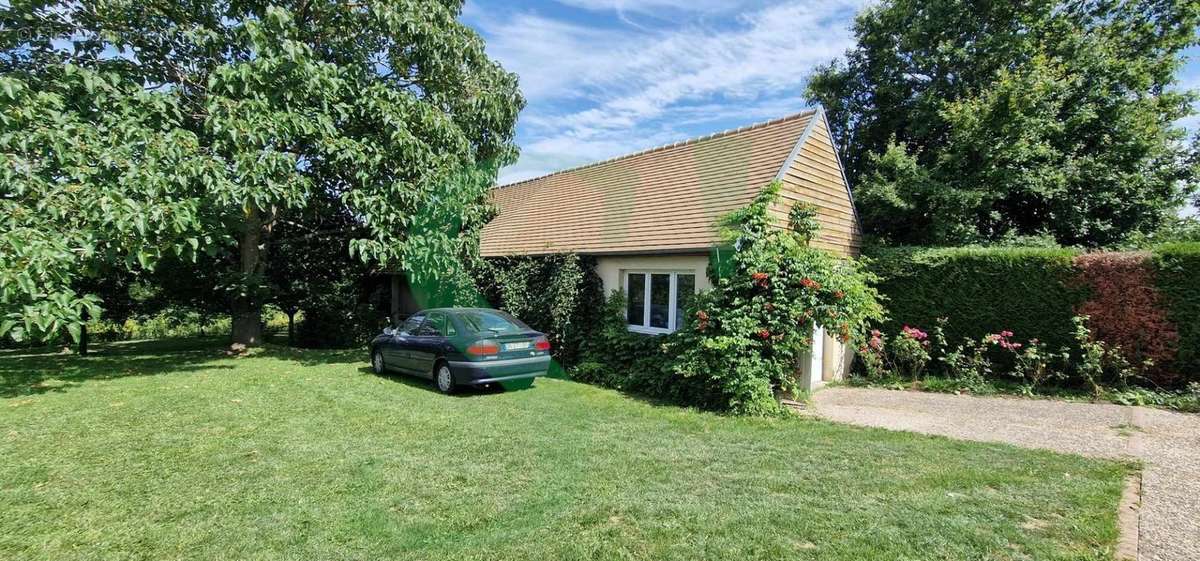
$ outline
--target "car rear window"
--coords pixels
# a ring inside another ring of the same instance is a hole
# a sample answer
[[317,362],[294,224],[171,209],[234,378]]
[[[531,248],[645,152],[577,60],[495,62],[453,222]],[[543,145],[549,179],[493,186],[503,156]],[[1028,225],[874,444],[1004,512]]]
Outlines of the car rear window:
[[477,333],[485,333],[490,332],[499,334],[525,331],[529,328],[518,320],[500,312],[481,310],[457,312],[466,330]]

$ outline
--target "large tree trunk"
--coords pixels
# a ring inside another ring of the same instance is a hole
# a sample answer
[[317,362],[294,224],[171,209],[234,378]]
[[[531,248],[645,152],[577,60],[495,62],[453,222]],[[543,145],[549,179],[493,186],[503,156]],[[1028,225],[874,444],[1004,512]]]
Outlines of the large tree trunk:
[[266,264],[266,238],[261,211],[251,206],[246,215],[245,227],[239,241],[240,269],[244,285],[232,301],[232,344],[240,346],[256,346],[262,344],[262,326],[261,322],[262,306],[260,285]]

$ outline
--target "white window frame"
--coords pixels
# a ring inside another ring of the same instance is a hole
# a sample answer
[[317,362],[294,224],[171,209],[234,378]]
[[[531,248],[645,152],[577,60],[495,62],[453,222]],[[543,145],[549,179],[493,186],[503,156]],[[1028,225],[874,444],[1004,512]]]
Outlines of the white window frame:
[[[632,269],[630,270],[622,270],[622,282],[625,299],[627,303],[630,295],[630,275],[640,274],[644,276],[643,324],[639,325],[628,323],[628,303],[625,311],[628,330],[632,332],[656,335],[674,333],[677,320],[676,314],[678,298],[678,275],[691,275],[695,278],[698,273],[694,270],[650,270]],[[669,275],[670,279],[669,283],[668,328],[650,327],[651,293],[652,274]],[[693,295],[697,293],[695,280]]]

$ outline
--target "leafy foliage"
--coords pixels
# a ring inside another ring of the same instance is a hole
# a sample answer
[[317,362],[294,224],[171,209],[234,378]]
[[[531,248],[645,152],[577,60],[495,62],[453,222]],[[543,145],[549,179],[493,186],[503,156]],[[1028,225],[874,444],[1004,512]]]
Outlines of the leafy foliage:
[[[878,288],[887,299],[890,319],[881,326],[884,333],[896,333],[904,325],[936,328],[933,339],[980,341],[999,333],[1010,333],[1027,347],[1035,339],[1046,353],[1066,352],[1087,355],[1085,341],[1103,345],[1131,365],[1139,382],[1157,387],[1181,387],[1196,379],[1196,326],[1200,324],[1200,297],[1195,280],[1200,272],[1200,251],[1195,244],[1171,244],[1158,247],[1151,253],[1085,253],[1059,249],[1008,248],[898,248],[875,251],[872,268],[880,279]],[[1017,357],[1006,357],[997,366],[997,372],[1019,367]],[[1091,316],[1085,337],[1081,338],[1075,315]],[[1075,377],[1080,373],[1064,366]]]
[[580,359],[581,347],[599,326],[604,302],[600,280],[594,271],[595,259],[571,254],[556,254],[543,256],[511,257],[484,260],[474,275],[491,305],[509,312],[534,328],[547,334],[551,341],[553,354],[562,367],[574,366]]
[[1089,289],[1089,297],[1078,309],[1079,314],[1090,317],[1090,324],[1093,338],[1120,349],[1123,356],[1131,362],[1138,365],[1149,364],[1142,373],[1152,383],[1162,386],[1173,386],[1179,377],[1174,364],[1178,352],[1179,334],[1174,323],[1168,318],[1168,310],[1155,284],[1153,263],[1144,253],[1097,253],[1081,255],[1074,260],[1080,271],[1080,279]]
[[1178,331],[1178,354],[1174,368],[1180,373],[1191,374],[1189,378],[1200,383],[1200,243],[1179,243],[1165,245],[1155,248],[1153,254],[1156,285],[1163,298],[1168,316]]
[[628,331],[625,318],[625,298],[620,292],[614,290],[605,303],[598,327],[583,345],[583,362],[569,372],[572,379],[651,397],[671,403],[715,410],[728,409],[728,400],[720,386],[703,377],[687,377],[675,372],[674,365],[679,348],[676,343],[679,333],[651,336]]
[[995,2],[944,0],[890,0],[862,11],[853,26],[858,43],[840,60],[818,70],[810,82],[806,97],[825,106],[868,232],[895,243],[944,245],[996,241],[1012,237],[1048,234],[1066,245],[1108,246],[1134,233],[1153,231],[1196,187],[1196,144],[1187,149],[1178,120],[1192,113],[1193,94],[1171,88],[1187,47],[1196,44],[1200,10],[1194,2],[1091,0],[1084,2]]
[[871,251],[872,269],[879,279],[878,289],[886,297],[889,319],[884,325],[884,332],[895,333],[904,325],[927,328],[938,324],[939,318],[945,318],[946,338],[954,342],[1009,330],[1024,338],[1036,337],[1054,349],[1071,344],[1075,309],[1086,299],[1086,291],[1072,281],[1079,274],[1073,262],[1076,254],[1071,250],[1031,248],[905,248],[878,248]]
[[162,257],[225,253],[237,246],[230,268],[235,340],[256,342],[260,311],[272,286],[267,275],[271,243],[284,218],[303,217],[309,205],[332,205],[355,221],[342,248],[366,262],[402,269],[423,283],[455,268],[460,251],[492,212],[483,196],[498,167],[515,157],[514,121],[523,103],[512,75],[487,58],[480,37],[456,20],[462,3],[406,1],[365,5],[330,0],[277,2],[121,1],[98,3],[10,3],[0,8],[4,28],[24,31],[0,36],[0,175],[0,214],[5,222],[0,239],[0,335],[52,337],[60,327],[77,325],[84,310],[97,311],[98,299],[76,292],[74,280],[108,263],[151,269]]
[[684,377],[698,377],[721,389],[726,408],[741,414],[765,414],[778,410],[774,390],[791,391],[795,367],[801,354],[811,348],[813,325],[819,325],[846,343],[860,337],[867,323],[883,317],[869,275],[859,264],[807,246],[814,233],[811,208],[801,207],[793,211],[790,222],[793,229],[773,228],[768,210],[778,197],[779,183],[772,183],[747,207],[732,213],[721,221],[726,241],[734,247],[727,272],[717,279],[715,289],[697,299],[687,323],[671,343],[678,351],[673,370]]

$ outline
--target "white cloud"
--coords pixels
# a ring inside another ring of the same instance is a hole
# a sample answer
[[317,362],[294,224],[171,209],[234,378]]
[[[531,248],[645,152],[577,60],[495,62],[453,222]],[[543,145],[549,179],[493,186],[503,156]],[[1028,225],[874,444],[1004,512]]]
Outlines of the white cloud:
[[[684,129],[704,129],[704,124],[735,121],[745,123],[787,115],[804,108],[803,84],[815,66],[842,54],[854,41],[848,25],[865,0],[792,0],[727,18],[722,26],[714,26],[703,16],[670,29],[616,28],[589,27],[525,12],[501,19],[473,13],[487,40],[489,53],[521,77],[521,86],[530,103],[521,118],[522,161],[505,172],[505,179],[593,160],[601,159],[690,136]],[[643,0],[635,2],[612,0],[559,0],[590,9],[618,9],[651,13],[657,8],[687,8],[700,12],[718,3],[701,0]]]
[[741,3],[727,0],[557,0],[562,4],[598,11],[608,10],[651,13],[663,9],[675,9],[687,11],[722,11],[735,8]]

